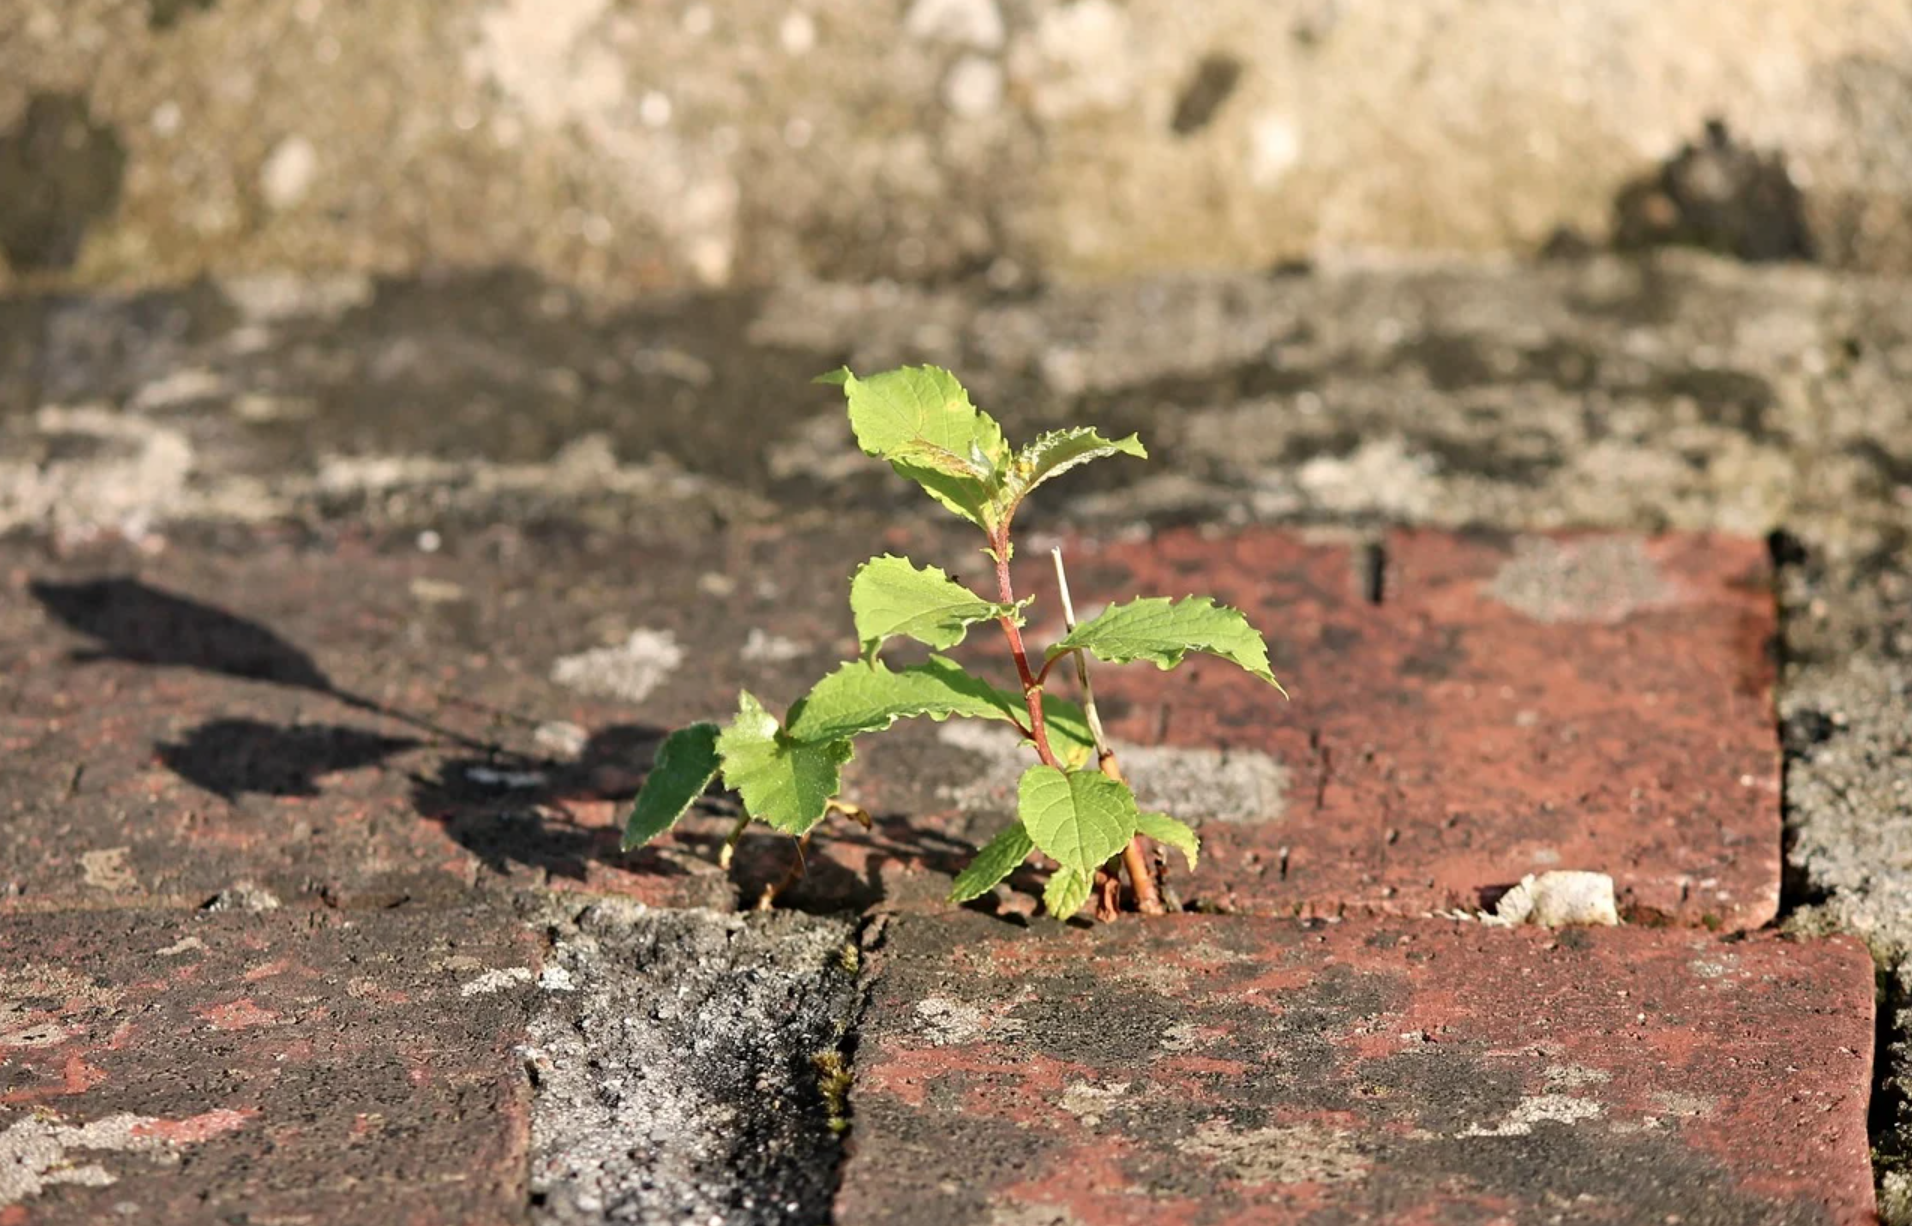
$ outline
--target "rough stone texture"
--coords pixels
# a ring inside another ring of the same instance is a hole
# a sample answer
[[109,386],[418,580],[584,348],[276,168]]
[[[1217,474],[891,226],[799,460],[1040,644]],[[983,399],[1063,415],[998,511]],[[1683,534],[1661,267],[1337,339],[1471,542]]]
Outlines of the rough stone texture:
[[[1912,16],[1891,0],[1855,0],[1832,11],[1809,0],[1705,0],[1539,9],[1511,0],[1424,3],[1406,16],[1384,2],[1108,0],[780,0],[624,5],[605,0],[468,0],[409,9],[296,0],[19,0],[0,28],[0,251],[13,275],[100,284],[279,266],[377,271],[522,263],[572,282],[619,289],[724,285],[805,274],[937,278],[982,273],[1011,286],[1037,277],[1263,265],[1285,258],[1366,250],[1529,251],[1558,231],[1670,234],[1765,255],[1807,250],[1863,268],[1911,267],[1905,117],[1912,86]],[[1751,148],[1720,158],[1705,127],[1716,119]]]
[[921,498],[853,452],[837,398],[802,381],[847,359],[862,370],[922,359],[954,365],[1017,435],[1081,419],[1144,432],[1153,460],[1081,470],[1033,507],[1028,523],[1288,522],[1724,530],[1757,536],[1782,525],[1851,557],[1873,548],[1867,525],[1900,514],[1912,404],[1899,370],[1912,354],[1901,284],[1667,258],[1553,263],[1535,268],[1339,269],[1312,276],[1182,278],[1028,296],[838,284],[591,309],[567,290],[528,276],[254,278],[125,297],[11,298],[0,351],[0,528],[45,527],[69,541],[103,529],[144,537],[184,519],[276,519],[454,530],[555,520],[642,537],[694,534],[728,522],[810,522],[850,510],[920,515]]
[[[1152,802],[1193,820],[1204,842],[1199,870],[1177,880],[1185,900],[1235,911],[1314,914],[1377,909],[1408,914],[1483,906],[1526,874],[1557,867],[1610,873],[1629,917],[1750,929],[1770,921],[1779,903],[1779,751],[1771,707],[1773,603],[1764,543],[1717,536],[1456,537],[1430,533],[1393,533],[1376,553],[1263,531],[1229,534],[1176,531],[1131,544],[1074,539],[1071,587],[1086,609],[1139,594],[1211,593],[1269,632],[1273,664],[1294,700],[1222,662],[1197,660],[1168,675],[1146,666],[1097,669],[1097,694],[1111,737],[1191,755],[1258,756],[1286,772],[1280,794],[1224,794],[1162,752],[1125,761],[1125,772]],[[919,735],[894,752],[876,740],[859,775],[877,811],[929,815],[968,776],[961,833],[980,845],[1014,813],[1014,780],[1030,756],[1007,743],[987,755],[930,753]],[[1033,641],[1061,636],[1050,582],[1034,584]],[[1168,765],[1174,785],[1152,777]]]
[[443,911],[222,913],[185,916],[130,912],[13,916],[0,926],[0,1220],[12,1226],[132,1220],[145,1222],[402,1220],[407,1222],[500,1223],[521,1221],[530,1117],[528,1086],[513,1048],[522,1041],[539,949],[509,914],[467,907]]
[[1301,922],[1230,917],[1026,931],[977,915],[957,919],[899,918],[883,928],[856,1067],[856,1120],[836,1219],[843,1223],[1353,1222],[1862,1223],[1874,1220],[1865,1123],[1873,973],[1863,948],[1849,938],[1793,943],[1762,935],[1734,941],[1675,930],[1577,930],[1559,935],[1422,921]]
[[1781,709],[1788,750],[1786,792],[1794,837],[1787,858],[1801,906],[1790,922],[1799,931],[1849,930],[1861,934],[1890,973],[1883,978],[1885,1008],[1897,1020],[1882,1054],[1876,1113],[1883,1218],[1891,1223],[1912,1222],[1912,1046],[1906,1020],[1912,1005],[1912,879],[1908,829],[1912,829],[1912,569],[1903,546],[1848,566],[1804,550],[1781,572],[1787,631]]
[[658,912],[606,900],[557,920],[543,981],[550,993],[531,1027],[531,1063],[536,1079],[532,1133],[532,1219],[557,1226],[598,1222],[679,1223],[816,1223],[828,1217],[840,1144],[830,1120],[842,1117],[842,1086],[825,1095],[825,1078],[846,1068],[858,956],[853,923],[785,912],[746,918],[698,912]]

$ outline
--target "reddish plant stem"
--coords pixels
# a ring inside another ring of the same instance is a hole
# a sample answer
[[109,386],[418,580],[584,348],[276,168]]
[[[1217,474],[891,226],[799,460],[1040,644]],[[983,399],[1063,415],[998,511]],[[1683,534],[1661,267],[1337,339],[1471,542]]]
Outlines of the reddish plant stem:
[[[1167,913],[1143,850],[1142,836],[1138,834],[1124,848],[1121,857],[1128,874],[1138,910],[1146,915],[1161,915]],[[1099,767],[1103,774],[1127,786],[1127,782],[1120,768],[1113,750],[1107,750],[1099,755]]]
[[[1030,718],[1029,731],[1039,756],[1045,765],[1060,769],[1049,743],[1043,713],[1042,686],[1030,667],[1022,636],[1013,616],[1005,615],[999,619],[1014,658]],[[1009,542],[1007,525],[991,534],[992,553],[995,560],[1000,603],[1011,606],[1016,604],[1009,569]]]

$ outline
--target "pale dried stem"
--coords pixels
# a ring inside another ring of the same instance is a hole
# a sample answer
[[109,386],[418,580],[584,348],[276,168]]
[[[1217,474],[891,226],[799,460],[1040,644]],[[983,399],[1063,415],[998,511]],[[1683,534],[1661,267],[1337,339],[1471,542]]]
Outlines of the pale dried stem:
[[[1086,652],[1075,651],[1074,660],[1085,716],[1097,751],[1099,768],[1105,775],[1127,786],[1114,751],[1105,733],[1096,708]],[[1158,915],[1166,913],[1154,876],[1149,868],[1141,837],[1137,834],[1123,850],[1122,858],[1130,879],[1138,910],[1145,914]],[[1061,549],[1058,545],[1052,551],[1066,627],[1072,633],[1077,624],[1067,580]]]
[[718,865],[726,871],[731,867],[735,851],[745,834],[753,819],[746,813],[739,817],[720,849],[718,856]]

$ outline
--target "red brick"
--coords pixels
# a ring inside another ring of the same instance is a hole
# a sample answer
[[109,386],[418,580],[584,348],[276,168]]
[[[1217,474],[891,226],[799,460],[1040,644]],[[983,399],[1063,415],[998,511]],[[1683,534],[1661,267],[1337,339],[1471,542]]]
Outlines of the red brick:
[[[311,893],[345,905],[459,895],[486,881],[624,893],[658,905],[730,905],[736,892],[711,861],[729,823],[718,817],[693,818],[673,843],[627,856],[617,852],[620,820],[661,729],[734,709],[736,686],[822,672],[840,645],[801,609],[780,614],[779,631],[818,644],[816,661],[747,666],[739,657],[756,603],[718,619],[699,607],[697,576],[725,565],[724,550],[634,551],[615,558],[514,554],[516,560],[462,559],[352,545],[305,551],[265,536],[230,554],[181,547],[148,559],[110,550],[56,563],[17,543],[0,547],[0,911],[129,904],[197,906],[238,881],[258,882],[285,898]],[[580,693],[550,679],[555,660],[597,644],[623,624],[677,633],[687,662],[640,705]],[[593,735],[582,763],[537,743],[532,730],[543,721],[569,721]],[[343,692],[502,748],[495,755],[340,699]],[[507,787],[476,782],[474,767],[538,777],[534,787]],[[843,610],[837,585],[818,584],[805,568],[806,592]]]
[[536,942],[508,916],[482,909],[449,911],[217,913],[108,912],[17,915],[0,924],[0,1216],[19,1226],[128,1220],[182,1224],[230,1220],[504,1223],[523,1216],[528,1137],[528,1089],[517,1055],[538,963]]
[[[1304,915],[1367,911],[1406,914],[1480,906],[1526,874],[1560,867],[1611,873],[1624,915],[1733,929],[1760,927],[1776,913],[1780,875],[1780,753],[1772,709],[1774,610],[1763,543],[1719,536],[1514,538],[1401,532],[1388,538],[1382,601],[1370,602],[1362,552],[1281,532],[1252,531],[1223,536],[1181,531],[1130,544],[1073,543],[1071,581],[1079,604],[1203,592],[1243,608],[1269,638],[1275,669],[1293,695],[1292,702],[1228,664],[1200,658],[1169,674],[1145,665],[1096,668],[1095,685],[1113,736],[1136,743],[1269,754],[1287,773],[1282,804],[1202,820],[1203,866],[1178,882],[1183,896],[1239,912]],[[883,809],[933,811],[939,803],[911,761],[880,761],[878,748],[860,777]],[[986,840],[1014,810],[1012,786],[992,798],[1002,816],[957,827],[972,843]],[[1057,636],[1049,585],[1037,582],[1036,644]]]
[[1067,929],[1044,922],[1032,930],[971,914],[893,917],[877,940],[873,996],[859,1039],[850,1148],[837,1210],[840,1223],[1070,1222],[1071,1226],[1178,1223],[1783,1223],[1872,1221],[1873,1197],[1865,1123],[1872,1028],[1872,962],[1850,939],[1802,942],[1671,929],[1534,930],[1379,917],[1338,921],[1192,916]]
[[[1,545],[0,666],[11,689],[0,709],[0,746],[19,768],[0,775],[0,910],[160,901],[193,906],[240,879],[351,903],[459,894],[488,881],[625,893],[654,904],[730,906],[780,875],[793,856],[787,839],[753,834],[729,879],[711,863],[728,820],[708,812],[648,850],[620,856],[616,826],[659,731],[690,719],[727,716],[739,684],[785,704],[854,648],[845,598],[849,570],[872,548],[902,549],[960,569],[973,554],[965,537],[919,534],[876,542],[815,535],[738,534],[611,555],[528,548],[460,558],[346,545],[303,551],[263,537],[233,555],[178,549],[137,562],[140,583],[212,609],[212,618],[125,609],[108,626],[32,594],[113,572],[117,554],[54,564]],[[1721,537],[1515,539],[1402,533],[1390,538],[1382,602],[1368,601],[1359,549],[1259,530],[1071,544],[1072,574],[1081,603],[1203,590],[1244,607],[1267,632],[1293,702],[1214,660],[1164,674],[1145,665],[1098,669],[1098,687],[1115,734],[1137,743],[1269,754],[1287,771],[1283,805],[1204,818],[1205,866],[1178,884],[1189,899],[1260,914],[1475,907],[1528,872],[1558,867],[1611,872],[1630,916],[1754,928],[1774,914],[1779,880],[1778,748],[1770,706],[1773,607],[1760,543]],[[881,820],[872,835],[832,821],[820,835],[797,902],[832,907],[940,895],[951,873],[1014,812],[1012,787],[961,813],[935,787],[973,766],[924,725],[865,740],[852,779]],[[635,625],[675,634],[686,662],[640,703],[586,696],[550,681],[553,661]],[[340,701],[346,690],[505,747],[496,759]],[[533,743],[532,726],[566,719],[596,734],[591,762],[565,762]],[[1037,604],[1036,644],[1058,632],[1050,575],[1033,548],[1018,573]],[[752,629],[796,640],[792,659],[745,659]],[[965,648],[981,669],[1006,681],[999,642],[980,631]],[[517,790],[473,782],[479,767],[535,772],[539,785]],[[735,587],[721,598],[706,580],[721,570]]]

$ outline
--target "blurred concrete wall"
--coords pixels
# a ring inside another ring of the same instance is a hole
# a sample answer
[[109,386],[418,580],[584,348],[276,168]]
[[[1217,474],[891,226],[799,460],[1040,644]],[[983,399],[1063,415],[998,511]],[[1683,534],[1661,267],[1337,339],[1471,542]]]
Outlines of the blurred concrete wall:
[[[0,0],[0,283],[124,284],[268,267],[403,270],[440,264],[514,264],[606,291],[743,284],[791,275],[1092,278],[1167,267],[1239,266],[1370,251],[1526,252],[1563,233],[1594,243],[1686,234],[1758,255],[1810,254],[1839,265],[1912,270],[1912,3],[1902,0],[567,0]],[[1705,212],[1729,197],[1753,208],[1751,220]]]

